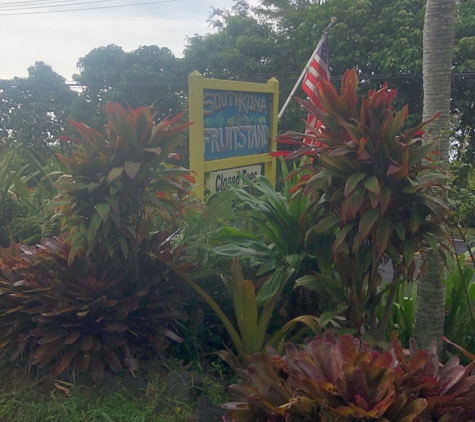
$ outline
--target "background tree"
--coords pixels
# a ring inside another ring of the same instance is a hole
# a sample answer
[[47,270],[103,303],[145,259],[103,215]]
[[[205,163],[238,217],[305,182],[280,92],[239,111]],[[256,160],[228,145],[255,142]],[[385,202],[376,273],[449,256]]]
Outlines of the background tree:
[[[123,107],[129,106],[134,109],[143,106],[150,106],[160,120],[183,109],[183,94],[186,90],[186,75],[180,66],[180,62],[167,47],[161,48],[157,46],[142,46],[130,52],[125,52],[121,47],[114,45],[103,47],[95,48],[79,60],[77,65],[80,72],[72,78],[84,87],[82,93],[77,97],[72,106],[71,112],[73,119],[82,121],[101,131],[106,121],[106,116],[103,110],[106,104],[110,101],[120,102]],[[181,85],[176,84],[181,81]]]
[[16,77],[10,80],[0,80],[0,138],[6,138],[7,142],[21,145],[30,148],[35,148],[39,150],[47,150],[56,137],[64,133],[66,120],[69,116],[69,107],[76,95],[65,83],[65,79],[53,71],[51,67],[43,62],[37,62],[28,69],[28,77],[24,78]]
[[[424,120],[440,112],[440,117],[429,124],[425,129],[428,141],[438,140],[438,149],[440,153],[441,166],[447,168],[449,156],[450,133],[448,129],[450,121],[450,107],[452,59],[456,0],[427,0],[424,24],[423,58]],[[432,340],[436,339],[441,349],[444,324],[444,316],[446,287],[441,281],[442,265],[433,251],[428,260],[425,273],[418,283],[417,288],[415,339],[421,347],[428,349]]]

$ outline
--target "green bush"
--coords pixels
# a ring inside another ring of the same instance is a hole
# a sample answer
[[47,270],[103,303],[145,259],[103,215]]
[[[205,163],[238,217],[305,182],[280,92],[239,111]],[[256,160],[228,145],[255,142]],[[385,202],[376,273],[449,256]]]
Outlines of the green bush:
[[[67,168],[54,184],[62,191],[55,206],[65,235],[54,239],[43,239],[40,246],[13,245],[0,253],[0,347],[8,349],[12,361],[25,353],[30,364],[45,367],[55,376],[65,373],[88,371],[96,382],[101,382],[105,366],[115,372],[128,368],[133,374],[137,367],[137,357],[152,350],[163,350],[167,345],[166,338],[182,341],[173,328],[173,321],[182,317],[181,306],[184,300],[176,273],[188,273],[192,266],[184,255],[184,248],[176,240],[178,233],[174,224],[188,203],[189,175],[187,170],[168,164],[166,160],[183,138],[180,134],[188,125],[176,125],[179,116],[156,125],[148,107],[126,112],[118,104],[109,104],[106,109],[109,119],[106,137],[83,124],[71,122],[84,138],[72,140],[68,137],[62,139],[77,145],[77,149],[71,158],[57,155]],[[161,230],[152,233],[151,228],[158,217],[162,220]]]

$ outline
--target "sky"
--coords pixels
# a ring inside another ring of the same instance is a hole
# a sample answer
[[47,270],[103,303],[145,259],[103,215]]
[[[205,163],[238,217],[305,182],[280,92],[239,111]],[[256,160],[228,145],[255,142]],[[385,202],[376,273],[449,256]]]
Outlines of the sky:
[[[51,66],[54,71],[71,81],[73,73],[77,73],[76,64],[79,58],[84,56],[94,48],[114,44],[120,46],[126,51],[131,51],[142,45],[156,45],[169,48],[177,57],[181,57],[186,43],[186,37],[196,34],[203,35],[214,31],[206,21],[212,11],[212,7],[222,9],[230,8],[233,4],[233,0],[0,0],[0,79],[10,79],[16,76],[23,77],[27,76],[27,68],[37,61],[42,61]],[[46,11],[103,7],[103,9],[74,11],[55,13],[39,13]],[[114,7],[129,4],[135,5],[127,7]],[[154,4],[137,4],[150,2]]]

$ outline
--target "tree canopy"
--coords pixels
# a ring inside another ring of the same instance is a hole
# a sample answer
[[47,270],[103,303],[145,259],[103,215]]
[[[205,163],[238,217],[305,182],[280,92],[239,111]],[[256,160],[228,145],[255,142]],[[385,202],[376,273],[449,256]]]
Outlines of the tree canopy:
[[0,139],[29,148],[34,147],[41,150],[47,149],[57,136],[63,135],[66,129],[65,124],[69,114],[69,108],[76,94],[65,84],[65,79],[53,71],[51,67],[42,62],[37,62],[28,69],[28,77],[24,78],[16,77],[10,80],[0,80]]
[[118,102],[125,107],[129,106],[134,109],[143,106],[151,106],[159,118],[174,114],[183,109],[183,93],[186,89],[186,83],[180,86],[176,83],[186,81],[186,75],[180,66],[180,62],[167,47],[161,48],[157,46],[142,46],[130,52],[125,52],[121,47],[114,45],[95,48],[85,56],[79,59],[77,66],[80,72],[72,77],[79,84],[83,86],[83,91],[75,100],[72,106],[71,113],[74,119],[86,122],[91,126],[100,129],[105,123],[106,119],[105,114],[97,111],[103,109],[109,101]]
[[[398,89],[397,108],[408,102],[411,116],[407,124],[412,125],[422,117],[422,31],[426,0],[261,0],[260,6],[252,6],[244,0],[238,0],[230,10],[215,9],[208,23],[219,31],[215,33],[193,35],[188,39],[183,58],[177,58],[167,47],[143,46],[128,53],[115,44],[94,49],[78,61],[78,72],[73,79],[84,88],[77,96],[64,85],[64,79],[41,62],[31,68],[29,77],[2,81],[0,112],[1,136],[15,137],[26,143],[48,143],[56,134],[64,131],[64,115],[82,121],[100,130],[105,122],[105,114],[98,112],[109,100],[134,107],[150,105],[159,118],[186,108],[187,74],[196,69],[206,77],[264,82],[273,77],[279,80],[282,106],[331,18],[335,15],[337,22],[330,34],[330,64],[332,79],[337,84],[345,69],[357,68],[362,92],[381,86],[387,81],[390,88]],[[468,134],[474,139],[475,115],[475,102],[471,93],[475,90],[475,1],[457,2],[453,66],[451,110],[454,122],[452,139],[462,143]],[[305,112],[293,102],[279,124],[279,130],[302,129]],[[475,160],[475,150],[469,142],[467,157]],[[49,83],[47,88],[33,85],[38,81]],[[296,96],[305,96],[299,87]]]

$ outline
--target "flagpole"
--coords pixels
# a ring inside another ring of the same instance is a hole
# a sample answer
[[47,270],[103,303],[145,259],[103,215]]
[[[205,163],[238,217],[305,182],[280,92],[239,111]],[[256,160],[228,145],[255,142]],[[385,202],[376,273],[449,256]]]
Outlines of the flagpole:
[[[301,82],[306,73],[307,72],[311,62],[321,44],[322,38],[318,43],[307,64],[303,70],[299,78],[288,97],[278,115],[278,120],[280,121],[282,116],[291,100],[293,98],[294,94]],[[324,34],[332,28],[335,24],[337,20],[337,17],[332,17],[330,23],[325,30]]]

